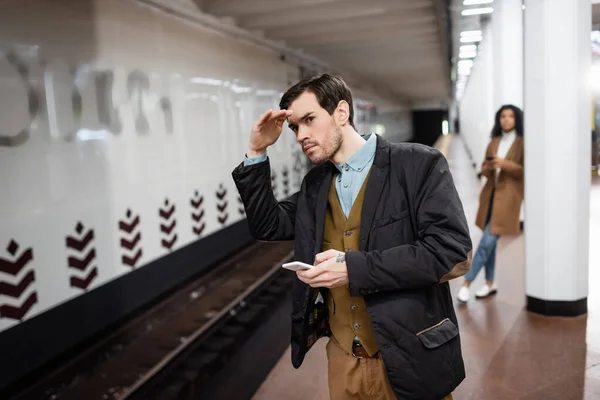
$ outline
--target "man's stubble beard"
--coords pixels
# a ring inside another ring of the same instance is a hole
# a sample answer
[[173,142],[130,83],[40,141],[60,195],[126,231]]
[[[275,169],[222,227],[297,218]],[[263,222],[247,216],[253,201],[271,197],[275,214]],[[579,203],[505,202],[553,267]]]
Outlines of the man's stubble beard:
[[326,140],[322,147],[323,151],[323,155],[316,159],[310,161],[315,165],[320,165],[324,163],[328,160],[332,158],[339,150],[343,141],[343,133],[340,127],[335,126],[331,133]]

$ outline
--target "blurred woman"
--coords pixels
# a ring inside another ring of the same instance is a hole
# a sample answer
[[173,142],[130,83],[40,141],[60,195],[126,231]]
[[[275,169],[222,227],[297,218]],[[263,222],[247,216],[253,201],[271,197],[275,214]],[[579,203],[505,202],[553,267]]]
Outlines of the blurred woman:
[[476,298],[484,298],[497,292],[497,286],[494,281],[497,242],[501,235],[514,235],[520,233],[520,212],[524,194],[524,180],[523,113],[519,108],[512,105],[504,105],[497,111],[491,139],[487,147],[485,159],[482,164],[481,173],[487,180],[480,194],[480,201],[475,224],[484,232],[472,262],[471,268],[465,276],[465,281],[458,293],[457,297],[460,302],[467,302],[470,296],[470,286],[484,265],[486,284],[475,293]]

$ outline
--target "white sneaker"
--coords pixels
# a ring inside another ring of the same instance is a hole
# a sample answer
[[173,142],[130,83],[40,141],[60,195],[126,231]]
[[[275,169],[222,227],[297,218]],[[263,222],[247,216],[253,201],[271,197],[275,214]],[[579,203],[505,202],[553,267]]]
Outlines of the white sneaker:
[[465,303],[468,301],[470,294],[469,288],[465,286],[462,286],[457,295],[457,298],[460,302]]
[[494,294],[497,292],[497,287],[495,283],[493,283],[491,287],[486,284],[475,293],[476,298],[484,298]]

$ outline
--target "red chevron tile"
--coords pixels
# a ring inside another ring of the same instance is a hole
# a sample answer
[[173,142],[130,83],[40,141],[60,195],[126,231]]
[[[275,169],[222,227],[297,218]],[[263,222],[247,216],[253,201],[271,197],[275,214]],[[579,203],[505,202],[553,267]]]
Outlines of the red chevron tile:
[[[122,254],[121,259],[123,264],[133,268],[135,267],[142,255],[142,248],[137,248],[140,243],[143,235],[138,231],[131,240],[126,237],[121,237],[120,242],[120,246],[124,251],[128,250],[135,251],[134,255],[128,254]],[[140,217],[138,214],[129,224],[125,221],[119,221],[119,230],[125,233],[130,234],[134,233],[134,231],[138,226],[140,222]],[[134,216],[129,208],[126,213],[127,220]],[[165,200],[165,205],[168,205],[168,200]]]
[[16,261],[11,261],[1,258],[0,259],[0,272],[2,272],[11,275],[17,275],[33,258],[33,252],[32,248],[28,248]]
[[227,192],[227,191],[221,184],[220,187],[219,191],[216,192],[216,195],[219,200],[221,200],[226,196]]
[[165,239],[164,238],[161,242],[163,247],[164,247],[170,250],[173,246],[177,240],[177,235],[175,235],[170,242]]
[[141,239],[141,233],[138,232],[137,234],[132,241],[129,241],[123,238],[121,239],[120,243],[122,248],[127,248],[125,249],[131,250],[138,244]]
[[190,204],[191,202],[192,207],[197,209],[198,208],[202,205],[203,201],[203,197],[201,197],[196,201],[193,200],[195,199],[191,199]]
[[94,236],[94,230],[89,230],[85,237],[81,239],[81,240],[71,236],[66,237],[66,244],[67,248],[72,248],[78,251],[80,251],[84,250],[89,243],[93,240]]
[[139,249],[133,258],[131,258],[125,255],[122,256],[122,260],[123,264],[133,267],[135,266],[141,257],[143,253],[142,254],[142,249]]
[[0,318],[6,318],[18,320],[22,320],[22,319],[26,314],[38,301],[36,292],[33,292],[27,299],[22,306],[18,307],[8,305],[4,305],[0,306]]
[[220,216],[218,217],[218,221],[222,224],[223,224],[227,221],[228,217],[228,214],[223,215],[225,216]]
[[68,258],[68,266],[79,270],[85,270],[91,262],[95,259],[96,255],[96,252],[93,248],[83,260],[77,259],[78,258],[72,256]]
[[71,287],[75,287],[80,289],[87,290],[87,289],[93,280],[97,277],[98,273],[97,268],[93,268],[85,279],[83,279],[73,276],[70,277],[70,281]]
[[127,222],[119,221],[119,229],[127,233],[131,233],[138,225],[140,221],[140,217],[138,216],[129,224],[125,223]]
[[0,282],[0,295],[5,295],[5,296],[17,298],[21,296],[26,289],[35,281],[35,275],[33,270],[28,273],[23,278],[17,285],[13,285],[7,282]]
[[203,210],[197,215],[193,213],[191,215],[193,220],[197,222],[198,222],[204,217],[205,213],[205,211]]
[[166,234],[170,234],[175,227],[176,225],[176,220],[174,220],[171,224],[170,226],[162,225],[161,223],[161,232],[165,233]]
[[227,207],[228,203],[226,202],[222,203],[224,204],[218,204],[217,207],[220,212],[226,211],[225,210]]
[[159,210],[159,214],[161,218],[165,219],[169,219],[173,214],[175,210],[175,205],[173,204],[168,211]]
[[195,227],[192,229],[195,234],[199,236],[201,235],[205,228],[205,223],[202,223],[199,227]]

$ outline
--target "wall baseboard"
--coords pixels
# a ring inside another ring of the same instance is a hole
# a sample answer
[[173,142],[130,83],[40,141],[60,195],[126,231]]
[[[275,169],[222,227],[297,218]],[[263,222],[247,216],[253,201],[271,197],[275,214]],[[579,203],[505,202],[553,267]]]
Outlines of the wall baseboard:
[[582,315],[587,313],[587,297],[578,300],[570,301],[560,301],[539,299],[531,296],[527,296],[526,301],[526,307],[528,311],[547,316],[573,317]]

